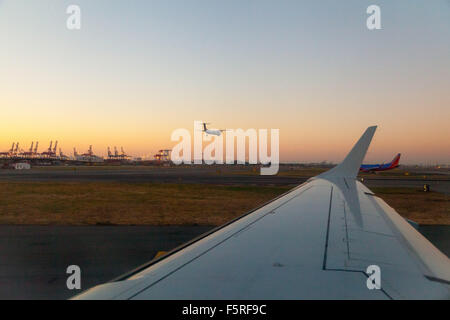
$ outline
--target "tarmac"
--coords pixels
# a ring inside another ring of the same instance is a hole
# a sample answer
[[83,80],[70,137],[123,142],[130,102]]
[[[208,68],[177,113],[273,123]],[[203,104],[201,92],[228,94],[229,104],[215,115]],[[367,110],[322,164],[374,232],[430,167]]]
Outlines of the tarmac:
[[306,180],[306,178],[297,178],[281,176],[267,176],[255,175],[233,174],[228,173],[222,174],[217,174],[213,168],[174,168],[166,169],[162,168],[148,169],[101,169],[92,168],[81,170],[25,170],[21,171],[15,170],[0,170],[0,181],[20,181],[43,182],[47,181],[60,182],[115,182],[138,183],[197,183],[216,184],[231,185],[235,184],[272,185],[296,185]]
[[[213,228],[208,226],[176,227],[134,226],[0,226],[0,299],[67,299],[95,285],[107,282],[153,259],[159,251],[168,251]],[[69,290],[65,284],[69,276],[66,271],[69,265],[78,265],[81,270],[81,290]]]
[[[0,170],[0,182],[4,181],[53,182],[111,182],[134,183],[193,183],[227,185],[255,185],[294,186],[302,183],[306,181],[309,177],[296,177],[279,175],[269,176],[242,174],[237,169],[234,173],[226,172],[218,174],[214,167],[200,168],[165,168],[143,169],[115,169],[91,168],[83,170],[78,169],[70,170],[26,170],[22,171],[12,170]],[[393,178],[385,177],[367,178],[364,179],[364,184],[369,187],[410,187],[422,189],[424,184],[429,184],[432,190],[450,195],[450,179]]]

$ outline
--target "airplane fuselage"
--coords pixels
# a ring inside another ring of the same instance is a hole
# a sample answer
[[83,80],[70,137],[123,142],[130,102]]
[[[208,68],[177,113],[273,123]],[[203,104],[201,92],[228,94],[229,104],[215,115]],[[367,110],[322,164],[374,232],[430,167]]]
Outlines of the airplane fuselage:
[[360,170],[362,172],[368,172],[385,171],[393,169],[398,167],[401,154],[398,154],[390,163],[382,164],[375,164],[361,165]]
[[207,134],[219,136],[221,135],[221,131],[219,130],[212,130],[208,129],[203,131],[204,132]]
[[390,166],[390,164],[376,164],[374,165],[362,165],[360,169],[360,171],[364,172],[379,171],[385,171],[393,169],[398,167],[398,165],[394,166]]

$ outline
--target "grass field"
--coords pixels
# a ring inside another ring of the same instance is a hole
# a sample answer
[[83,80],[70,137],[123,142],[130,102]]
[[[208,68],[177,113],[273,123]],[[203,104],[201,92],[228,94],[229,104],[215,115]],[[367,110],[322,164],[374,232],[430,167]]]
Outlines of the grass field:
[[380,197],[400,214],[405,217],[421,224],[425,224],[429,225],[433,224],[444,225],[450,225],[450,196],[436,192],[430,192],[426,193],[420,190],[413,188],[392,188],[374,187],[370,189],[377,194],[376,195]]
[[[0,224],[49,225],[220,225],[262,204],[287,191],[290,187],[252,186],[230,186],[191,184],[115,183],[103,182],[61,182],[0,182]],[[450,199],[445,195],[434,192],[426,193],[410,188],[371,188],[375,192],[402,215],[421,224],[450,224]]]
[[80,183],[71,182],[57,183],[28,182],[24,183],[14,182],[0,183],[0,224],[35,224],[46,225],[50,224],[69,225],[187,225],[219,225],[273,198],[289,189],[285,187],[268,187],[226,186],[183,184],[161,184],[143,183],[135,184],[98,182]]

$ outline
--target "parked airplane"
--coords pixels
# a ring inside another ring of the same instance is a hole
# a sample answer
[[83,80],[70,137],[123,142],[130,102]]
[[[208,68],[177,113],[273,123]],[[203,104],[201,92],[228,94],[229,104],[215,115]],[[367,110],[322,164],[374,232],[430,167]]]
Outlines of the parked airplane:
[[398,167],[401,154],[399,152],[390,163],[384,164],[367,164],[369,165],[362,164],[360,168],[360,171],[365,172],[369,172],[384,171],[393,169]]
[[450,260],[419,233],[411,224],[364,185],[355,179],[376,129],[370,126],[340,165],[311,179],[272,201],[146,264],[139,268],[108,283],[95,287],[76,297],[76,299],[245,299],[251,300],[269,299],[450,299]]
[[219,136],[223,133],[221,132],[227,131],[223,129],[221,130],[213,129],[209,129],[208,130],[207,125],[211,123],[201,123],[203,124],[203,128],[202,132],[206,132],[204,133],[209,134]]

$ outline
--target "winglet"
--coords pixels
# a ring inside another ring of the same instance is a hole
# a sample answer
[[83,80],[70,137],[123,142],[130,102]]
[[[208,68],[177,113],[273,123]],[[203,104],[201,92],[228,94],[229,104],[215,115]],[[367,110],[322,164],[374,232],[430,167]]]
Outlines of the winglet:
[[367,129],[343,161],[338,165],[332,169],[319,175],[318,178],[339,177],[356,178],[360,168],[363,160],[367,152],[369,146],[376,130],[377,126],[372,126]]

